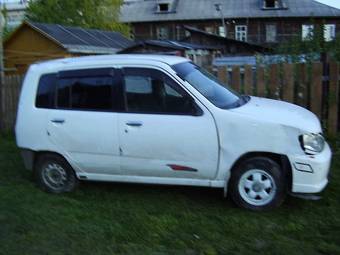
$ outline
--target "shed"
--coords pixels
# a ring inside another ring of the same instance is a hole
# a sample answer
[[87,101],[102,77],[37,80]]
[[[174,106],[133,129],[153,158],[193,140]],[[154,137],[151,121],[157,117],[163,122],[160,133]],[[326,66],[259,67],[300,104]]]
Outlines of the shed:
[[8,39],[4,43],[4,58],[6,74],[21,74],[25,73],[30,64],[38,61],[42,61],[50,59],[87,55],[114,54],[123,49],[132,45],[133,42],[117,32],[97,30],[95,29],[85,29],[77,27],[71,27],[54,24],[48,24],[36,23],[25,21],[22,25],[18,27]]
[[184,28],[188,33],[188,35],[183,41],[191,43],[206,45],[207,46],[221,48],[222,54],[228,56],[232,56],[253,55],[258,53],[263,54],[267,54],[272,51],[270,48],[252,43],[241,41],[226,37],[224,37],[198,29],[194,27],[188,26],[184,26]]
[[213,58],[221,54],[221,47],[210,46],[192,43],[168,40],[143,40],[145,41],[140,41],[130,47],[126,48],[119,52],[123,54],[127,53],[148,54],[158,54],[175,55],[185,57],[190,59],[197,64],[201,66],[210,66]]

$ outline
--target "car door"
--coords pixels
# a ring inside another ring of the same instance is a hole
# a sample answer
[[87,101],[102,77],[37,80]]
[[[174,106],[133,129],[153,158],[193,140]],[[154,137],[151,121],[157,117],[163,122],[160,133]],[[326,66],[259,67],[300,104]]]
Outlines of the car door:
[[217,133],[213,117],[200,103],[195,101],[177,82],[162,71],[149,68],[123,68],[123,90],[125,97],[125,112],[118,115],[121,156],[121,170],[124,175],[158,177],[180,178],[213,179],[216,173],[218,158],[218,142]]
[[58,75],[56,102],[56,109],[50,111],[47,130],[51,144],[55,151],[60,152],[69,159],[82,171],[89,174],[120,174],[119,152],[118,129],[117,124],[118,119],[119,101],[118,93],[120,79],[118,71],[112,68],[100,68],[98,69],[86,69],[60,72]]

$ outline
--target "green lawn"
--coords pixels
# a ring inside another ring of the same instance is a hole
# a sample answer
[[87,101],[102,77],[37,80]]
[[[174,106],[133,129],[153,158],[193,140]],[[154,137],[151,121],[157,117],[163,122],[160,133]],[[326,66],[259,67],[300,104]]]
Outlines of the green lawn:
[[75,193],[64,195],[50,195],[38,190],[32,180],[31,173],[25,170],[17,149],[12,138],[0,136],[0,254],[16,254],[20,255],[31,254],[43,255],[48,254],[165,254],[303,254],[308,255],[317,254],[340,254],[340,154],[335,155],[332,170],[332,180],[320,201],[306,201],[289,197],[281,208],[267,213],[253,213],[236,208],[230,201],[224,199],[220,190],[200,188],[132,185],[122,184],[82,183]]

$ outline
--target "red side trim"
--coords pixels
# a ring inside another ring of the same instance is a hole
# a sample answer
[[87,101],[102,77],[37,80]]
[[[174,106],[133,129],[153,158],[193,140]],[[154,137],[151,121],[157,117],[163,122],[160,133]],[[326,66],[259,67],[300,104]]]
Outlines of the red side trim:
[[199,170],[190,167],[184,166],[173,164],[169,164],[166,166],[169,166],[172,170],[177,171],[185,171],[196,172]]

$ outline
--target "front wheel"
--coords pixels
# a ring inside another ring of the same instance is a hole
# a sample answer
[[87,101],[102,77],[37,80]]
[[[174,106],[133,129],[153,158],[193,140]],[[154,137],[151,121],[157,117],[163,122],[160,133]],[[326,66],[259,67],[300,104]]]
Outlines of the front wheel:
[[275,208],[281,205],[284,200],[286,193],[285,184],[285,176],[279,164],[269,158],[261,157],[254,158],[251,158],[240,164],[233,170],[229,185],[231,198],[238,206],[255,211],[261,211]]

